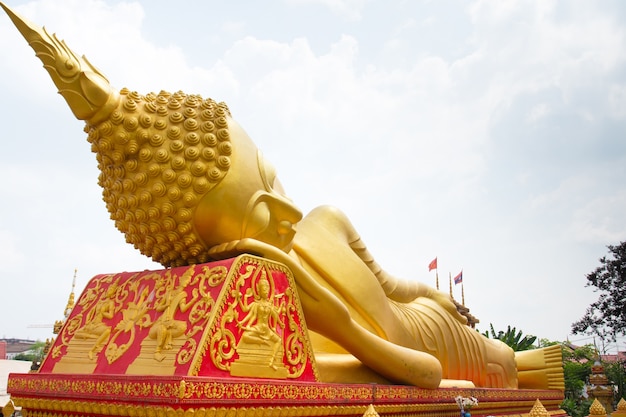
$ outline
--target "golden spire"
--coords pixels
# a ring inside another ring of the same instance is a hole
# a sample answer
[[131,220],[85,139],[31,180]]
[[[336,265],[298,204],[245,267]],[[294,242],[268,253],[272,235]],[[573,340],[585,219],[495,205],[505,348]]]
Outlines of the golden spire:
[[74,306],[75,302],[75,289],[76,281],[77,269],[75,269],[73,278],[72,287],[71,293],[70,293],[66,307],[64,311],[64,316],[66,320],[69,316]]
[[77,270],[75,267],[72,285],[72,289],[68,298],[68,301],[65,308],[64,312],[64,316],[63,320],[56,320],[53,326],[53,334],[59,334],[60,331],[63,325],[69,316],[75,304],[75,290]]
[[118,95],[113,89],[104,75],[99,71],[84,57],[77,56],[66,46],[65,42],[60,40],[54,35],[49,35],[46,30],[30,22],[18,15],[0,1],[1,6],[33,49],[62,95],[77,118],[94,124],[107,118],[112,111],[116,108],[119,101]]

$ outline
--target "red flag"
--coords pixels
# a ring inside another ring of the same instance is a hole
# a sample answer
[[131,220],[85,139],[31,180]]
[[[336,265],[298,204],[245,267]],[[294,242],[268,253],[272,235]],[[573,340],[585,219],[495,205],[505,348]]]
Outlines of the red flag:
[[455,285],[458,284],[462,283],[463,277],[463,272],[461,269],[461,271],[456,277],[455,275],[454,281]]
[[429,264],[429,272],[434,269],[437,269],[437,256],[436,258],[432,260]]

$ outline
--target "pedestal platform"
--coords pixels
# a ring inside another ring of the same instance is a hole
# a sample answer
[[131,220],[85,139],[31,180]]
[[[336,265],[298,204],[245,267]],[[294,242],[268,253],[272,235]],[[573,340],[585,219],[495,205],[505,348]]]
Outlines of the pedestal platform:
[[473,389],[446,388],[430,390],[406,386],[367,384],[331,384],[261,379],[220,379],[201,377],[154,376],[72,375],[12,374],[9,383],[9,390],[16,406],[21,406],[24,417],[118,416],[123,417],[182,416],[215,417],[219,416],[240,417],[262,416],[266,417],[307,416],[362,416],[371,404],[379,416],[459,417],[459,410],[454,399],[458,395],[478,398],[479,404],[471,410],[472,416],[527,416],[538,398],[552,416],[567,416],[559,407],[564,397],[560,391],[530,390]]
[[471,410],[473,416],[518,416],[528,414],[538,398],[553,417],[567,415],[559,407],[564,395],[560,390],[444,389],[430,390],[400,385],[324,383],[320,380],[292,272],[280,263],[249,255],[242,255],[236,258],[205,264],[160,270],[99,275],[91,280],[79,298],[37,373],[9,375],[8,389],[15,406],[21,407],[23,417],[47,417],[118,416],[122,417],[305,416],[360,416],[365,415],[398,416],[459,417],[456,396],[476,397],[480,404]]

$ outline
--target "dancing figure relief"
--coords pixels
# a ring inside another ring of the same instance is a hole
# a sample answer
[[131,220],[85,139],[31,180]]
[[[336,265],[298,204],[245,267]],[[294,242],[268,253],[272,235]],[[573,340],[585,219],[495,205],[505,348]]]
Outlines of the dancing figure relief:
[[96,339],[93,346],[88,353],[89,360],[94,360],[96,355],[99,354],[108,341],[111,334],[111,325],[105,323],[103,320],[111,320],[116,312],[115,295],[118,287],[116,283],[112,283],[106,290],[104,296],[95,307],[95,314],[87,322],[84,326],[76,331],[75,337],[79,339]]
[[158,361],[162,361],[165,357],[163,351],[172,349],[172,340],[185,334],[187,327],[187,322],[183,320],[178,320],[174,317],[177,312],[186,313],[194,304],[198,299],[199,295],[197,287],[193,289],[191,298],[188,302],[186,288],[190,282],[193,275],[193,268],[189,268],[181,275],[179,283],[174,289],[165,292],[164,296],[155,304],[155,310],[162,313],[152,325],[149,332],[149,337],[156,340],[156,348],[154,354],[154,358]]

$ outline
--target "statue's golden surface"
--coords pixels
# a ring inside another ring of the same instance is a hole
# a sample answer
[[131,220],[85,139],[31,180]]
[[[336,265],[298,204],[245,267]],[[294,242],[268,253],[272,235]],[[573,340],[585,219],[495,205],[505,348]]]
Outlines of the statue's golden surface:
[[[281,262],[293,270],[308,328],[315,333],[312,338],[321,375],[328,382],[395,382],[436,389],[443,382],[468,386],[515,388],[519,387],[563,388],[559,347],[516,354],[504,344],[484,337],[468,326],[449,296],[421,283],[398,280],[380,268],[343,212],[328,206],[319,207],[305,216],[285,194],[274,170],[242,128],[232,118],[226,104],[180,92],[143,95],[126,89],[115,91],[104,76],[85,59],[77,56],[54,36],[23,20],[3,5],[6,12],[36,52],[77,118],[86,121],[86,130],[101,172],[99,180],[106,206],[116,226],[137,249],[166,267],[196,264],[248,252]],[[260,331],[250,326],[251,337]]]

